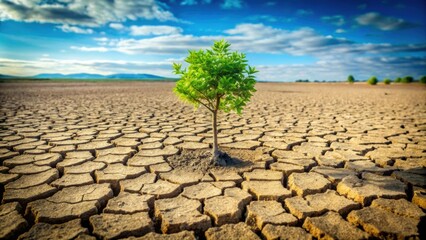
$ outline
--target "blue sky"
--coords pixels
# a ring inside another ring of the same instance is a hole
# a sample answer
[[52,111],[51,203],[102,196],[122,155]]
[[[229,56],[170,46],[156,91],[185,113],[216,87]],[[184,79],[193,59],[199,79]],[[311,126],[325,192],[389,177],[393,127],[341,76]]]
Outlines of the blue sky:
[[208,48],[214,40],[225,39],[231,43],[233,49],[247,53],[249,64],[258,67],[258,80],[281,81],[293,81],[297,79],[324,80],[345,80],[350,73],[357,79],[366,79],[373,75],[381,79],[411,75],[415,77],[426,75],[426,2],[422,0],[356,0],[351,1],[333,0],[267,0],[263,1],[239,0],[73,0],[0,0],[0,74],[27,76],[42,73],[78,73],[82,72],[106,74],[119,73],[147,73],[173,77],[171,63],[183,61],[188,49]]

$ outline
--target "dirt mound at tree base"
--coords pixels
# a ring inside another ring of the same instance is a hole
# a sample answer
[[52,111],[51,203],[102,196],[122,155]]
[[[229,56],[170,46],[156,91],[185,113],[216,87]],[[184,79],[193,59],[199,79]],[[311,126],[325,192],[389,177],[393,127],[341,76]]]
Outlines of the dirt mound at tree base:
[[249,167],[254,164],[250,160],[252,159],[253,151],[244,150],[226,149],[222,150],[219,160],[226,163],[224,166],[218,165],[218,161],[212,161],[212,155],[211,150],[204,149],[202,150],[187,150],[183,149],[180,153],[173,156],[167,158],[168,163],[175,169],[186,169],[194,171],[201,171],[204,173],[208,172],[211,169],[228,169],[233,170],[233,169]]

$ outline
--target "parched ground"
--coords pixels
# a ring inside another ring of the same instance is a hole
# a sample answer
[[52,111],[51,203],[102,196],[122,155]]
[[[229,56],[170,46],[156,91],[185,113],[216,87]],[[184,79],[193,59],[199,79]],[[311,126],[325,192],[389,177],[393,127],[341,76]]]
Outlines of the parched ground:
[[143,239],[279,239],[333,238],[337,239],[394,238],[424,238],[426,199],[426,87],[418,84],[369,86],[362,84],[257,84],[258,91],[242,115],[222,114],[219,123],[220,147],[239,162],[231,167],[210,167],[200,160],[211,142],[210,116],[178,101],[172,92],[173,83],[127,82],[95,83],[42,83],[0,83],[0,238],[41,239],[112,239],[132,237]]

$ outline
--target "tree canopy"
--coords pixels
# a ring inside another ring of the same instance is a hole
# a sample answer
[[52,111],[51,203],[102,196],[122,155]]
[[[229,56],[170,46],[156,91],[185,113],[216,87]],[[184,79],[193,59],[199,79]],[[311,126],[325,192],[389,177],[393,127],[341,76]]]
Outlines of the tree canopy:
[[374,76],[371,77],[371,78],[367,80],[367,83],[371,85],[376,85],[378,83],[378,79]]
[[389,85],[391,82],[392,81],[388,78],[387,78],[383,80],[383,83],[387,85]]
[[256,91],[254,87],[256,82],[254,74],[258,71],[255,68],[248,65],[245,53],[231,52],[229,48],[230,44],[224,40],[214,42],[212,49],[204,50],[190,50],[188,57],[184,60],[189,64],[188,68],[182,68],[181,64],[173,63],[174,73],[181,75],[181,79],[177,83],[174,89],[175,93],[182,99],[192,104],[196,107],[202,105],[212,112],[222,110],[226,112],[233,111],[240,113],[251,97],[254,92]]
[[410,83],[414,81],[414,78],[411,76],[406,76],[402,78],[401,82],[404,83]]

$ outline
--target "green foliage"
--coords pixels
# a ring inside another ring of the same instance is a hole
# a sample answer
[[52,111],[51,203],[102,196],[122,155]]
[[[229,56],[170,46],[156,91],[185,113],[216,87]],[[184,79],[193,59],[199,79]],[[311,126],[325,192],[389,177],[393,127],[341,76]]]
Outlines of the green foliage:
[[188,68],[182,69],[182,64],[173,63],[174,73],[181,75],[181,78],[176,84],[174,91],[181,99],[190,103],[197,107],[202,105],[212,112],[216,112],[221,109],[226,112],[233,111],[240,113],[245,105],[247,104],[255,90],[254,86],[256,82],[254,74],[258,72],[255,68],[248,65],[245,54],[237,52],[232,52],[229,50],[230,44],[224,40],[219,41],[215,41],[211,49],[205,50],[190,50],[189,54],[185,60],[189,64]]
[[404,83],[410,83],[414,81],[413,77],[409,76],[406,76],[402,78],[401,82]]
[[392,81],[388,78],[387,78],[383,80],[383,83],[387,85],[389,85],[391,82]]
[[426,84],[426,76],[422,76],[420,79],[420,83]]
[[397,83],[399,83],[403,80],[399,77],[397,78],[396,78],[394,82]]
[[374,76],[373,76],[369,79],[368,79],[367,83],[371,85],[376,85],[378,81],[376,77]]
[[347,79],[347,82],[352,83],[356,82],[355,81],[354,77],[351,75],[349,75]]

